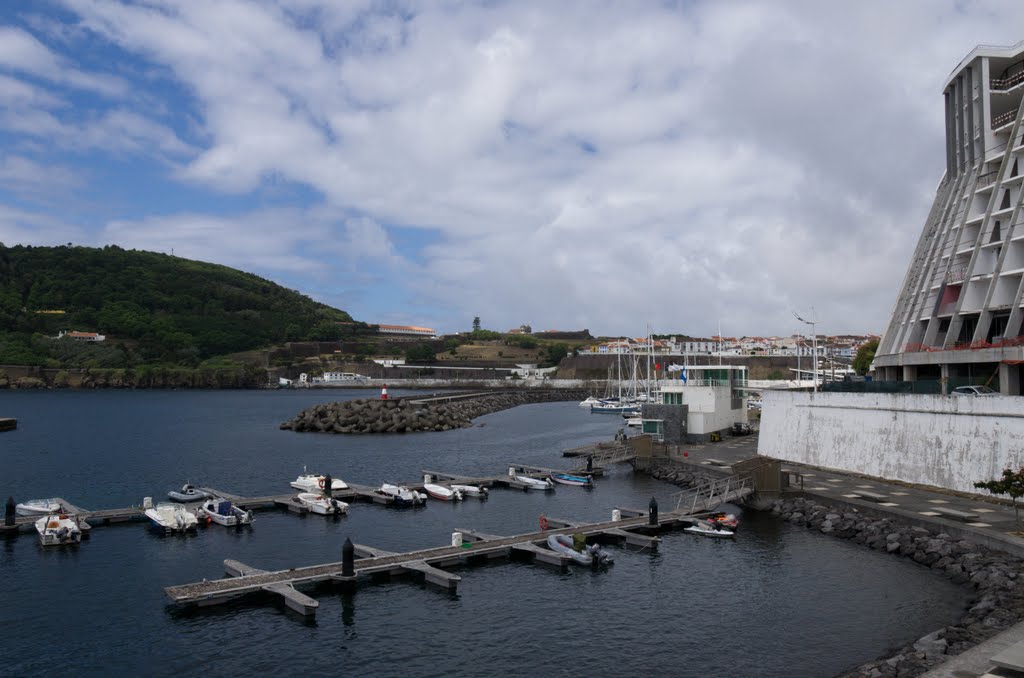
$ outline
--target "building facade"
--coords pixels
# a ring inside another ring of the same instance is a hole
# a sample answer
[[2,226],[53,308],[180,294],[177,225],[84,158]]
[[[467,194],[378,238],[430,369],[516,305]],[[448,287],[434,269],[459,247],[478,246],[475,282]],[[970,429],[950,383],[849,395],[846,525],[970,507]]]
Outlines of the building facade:
[[985,384],[1006,394],[1021,395],[1021,364],[1024,360],[1024,334],[1021,329],[1024,306],[1024,228],[1020,223],[1024,176],[1024,142],[1022,138],[1021,103],[1024,92],[1024,41],[1012,47],[980,46],[968,53],[944,84],[946,168],[905,277],[889,323],[881,339],[873,365],[877,379],[891,381],[938,380],[944,393],[958,385]]

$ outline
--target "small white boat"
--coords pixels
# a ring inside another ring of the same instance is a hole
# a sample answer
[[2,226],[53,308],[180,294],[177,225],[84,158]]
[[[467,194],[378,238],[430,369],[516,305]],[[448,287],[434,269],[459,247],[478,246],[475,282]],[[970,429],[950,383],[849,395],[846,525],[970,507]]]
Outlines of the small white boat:
[[187,482],[180,491],[168,491],[168,497],[173,501],[185,503],[200,501],[211,498],[210,494],[193,486]]
[[592,406],[601,403],[602,401],[594,396],[591,396],[579,403],[579,407],[583,408],[588,409]]
[[311,512],[321,515],[339,515],[347,513],[348,504],[339,500],[312,493],[301,493],[297,495],[296,500]]
[[481,498],[487,498],[489,490],[485,487],[470,485],[452,484],[451,489],[460,491],[464,496],[473,496]]
[[52,498],[48,499],[40,499],[30,500],[16,505],[16,514],[21,516],[48,515],[62,512],[63,508],[58,498]]
[[549,478],[546,478],[542,480],[535,479],[528,476],[515,475],[512,479],[525,485],[527,489],[547,491],[548,490],[553,490],[555,486],[553,481]]
[[197,516],[180,505],[168,503],[159,503],[155,507],[146,510],[145,514],[150,520],[154,528],[168,533],[194,531],[198,525]]
[[[325,489],[326,481],[326,476],[321,474],[303,474],[290,483],[291,487],[304,492],[312,493],[321,492]],[[348,485],[344,481],[339,478],[332,476],[331,487],[332,491],[344,490],[348,489]]]
[[216,498],[206,500],[196,513],[199,519],[225,526],[251,525],[254,521],[253,511],[246,511],[234,505],[230,501]]
[[733,538],[735,533],[726,529],[713,527],[705,523],[698,523],[683,530],[688,533],[711,538]]
[[401,486],[385,483],[375,492],[383,496],[390,497],[394,500],[394,505],[399,506],[410,506],[425,504],[426,495],[410,489],[404,486]]
[[439,500],[448,501],[462,500],[463,496],[462,492],[454,487],[450,488],[441,485],[430,483],[426,483],[423,488],[429,496]]
[[76,544],[80,542],[82,537],[82,531],[76,519],[60,514],[55,514],[43,517],[36,521],[35,527],[39,535],[40,544],[44,546],[71,544]]
[[548,548],[560,554],[568,557],[578,564],[584,565],[609,564],[613,561],[612,555],[597,544],[583,546],[582,552],[575,549],[574,539],[567,535],[557,534],[548,536],[547,543]]

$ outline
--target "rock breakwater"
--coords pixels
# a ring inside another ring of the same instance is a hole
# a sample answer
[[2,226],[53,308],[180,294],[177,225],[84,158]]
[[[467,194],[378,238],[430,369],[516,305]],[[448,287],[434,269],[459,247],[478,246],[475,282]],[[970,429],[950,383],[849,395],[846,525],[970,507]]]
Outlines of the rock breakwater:
[[292,419],[281,424],[279,428],[296,431],[345,434],[422,432],[427,431],[444,431],[471,426],[474,418],[520,405],[534,403],[585,399],[588,393],[580,390],[533,389],[521,391],[491,392],[476,397],[432,402],[414,398],[383,400],[366,398],[317,405],[302,411]]
[[[897,556],[911,559],[972,590],[973,598],[965,615],[956,623],[938,630],[892,652],[887,656],[862,665],[844,674],[844,678],[878,678],[918,676],[1024,619],[1024,558],[955,537],[940,530],[908,525],[893,517],[845,507],[832,506],[804,497],[774,500],[766,509],[787,522]],[[673,465],[654,467],[648,471],[652,476],[686,487],[702,484],[711,478],[700,472]]]

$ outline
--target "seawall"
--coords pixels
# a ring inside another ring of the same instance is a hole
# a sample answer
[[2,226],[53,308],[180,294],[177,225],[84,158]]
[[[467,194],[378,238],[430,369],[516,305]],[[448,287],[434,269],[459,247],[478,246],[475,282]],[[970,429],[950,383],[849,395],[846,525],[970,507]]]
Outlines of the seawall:
[[435,399],[420,396],[393,400],[359,399],[317,405],[302,411],[292,419],[281,424],[279,428],[294,431],[345,434],[384,433],[406,433],[432,431],[444,431],[471,426],[474,418],[494,412],[525,404],[556,401],[581,400],[587,397],[587,391],[568,389],[531,389],[484,392],[478,395],[468,394],[464,397],[449,394]]

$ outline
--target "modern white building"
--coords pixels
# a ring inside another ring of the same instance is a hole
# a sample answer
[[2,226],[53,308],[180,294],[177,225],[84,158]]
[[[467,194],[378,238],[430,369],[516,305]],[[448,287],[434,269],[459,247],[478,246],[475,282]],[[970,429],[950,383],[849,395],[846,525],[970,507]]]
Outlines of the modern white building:
[[945,393],[957,385],[986,384],[1006,394],[1021,395],[1021,363],[1024,359],[1022,316],[1024,306],[1024,226],[1020,226],[1024,176],[1024,147],[1021,104],[1024,93],[1024,41],[1012,47],[980,46],[968,53],[944,84],[946,168],[905,277],[889,323],[883,335],[873,365],[878,380],[935,381]]
[[[655,404],[642,405],[642,432],[651,434],[655,439],[670,443],[706,441],[715,433],[724,433],[738,423],[747,423],[748,419],[746,392],[742,389],[747,386],[747,366],[714,365],[710,366],[689,366],[676,373],[677,378],[659,382],[660,400]],[[685,429],[673,430],[674,411],[686,405]]]

